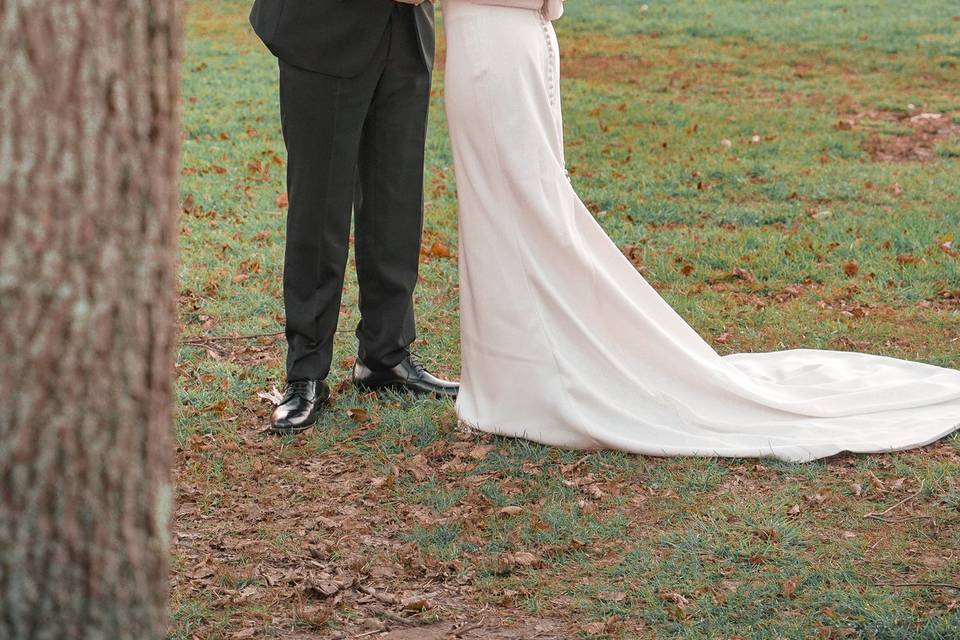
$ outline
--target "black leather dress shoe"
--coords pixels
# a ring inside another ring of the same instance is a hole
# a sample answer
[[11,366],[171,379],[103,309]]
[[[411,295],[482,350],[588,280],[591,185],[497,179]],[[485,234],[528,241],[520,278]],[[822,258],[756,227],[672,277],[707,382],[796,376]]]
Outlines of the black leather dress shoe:
[[459,383],[443,380],[432,375],[411,355],[392,368],[381,371],[374,371],[367,367],[357,358],[353,373],[353,382],[356,387],[367,390],[380,390],[385,389],[406,390],[416,394],[444,397],[455,399],[459,389]]
[[281,402],[274,411],[271,418],[271,433],[283,435],[291,435],[300,433],[307,430],[317,422],[320,406],[327,402],[330,396],[330,390],[327,384],[322,380],[301,380],[288,383],[286,391]]

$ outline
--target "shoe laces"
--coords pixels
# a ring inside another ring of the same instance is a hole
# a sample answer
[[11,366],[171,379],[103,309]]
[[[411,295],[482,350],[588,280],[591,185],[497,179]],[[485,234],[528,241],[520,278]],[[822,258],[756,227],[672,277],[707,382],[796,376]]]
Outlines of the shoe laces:
[[425,368],[420,362],[416,355],[411,353],[409,356],[409,361],[412,367],[418,374],[422,374],[426,372]]
[[281,404],[285,403],[292,399],[293,397],[298,396],[306,400],[310,389],[311,381],[305,380],[297,380],[299,381],[288,382],[287,389]]

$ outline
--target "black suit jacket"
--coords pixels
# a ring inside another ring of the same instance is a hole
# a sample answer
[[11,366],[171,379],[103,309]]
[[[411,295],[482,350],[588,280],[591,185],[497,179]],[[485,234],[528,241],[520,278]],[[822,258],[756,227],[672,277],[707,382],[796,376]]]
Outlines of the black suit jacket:
[[[371,60],[382,37],[394,5],[394,0],[255,0],[249,21],[257,34],[274,54],[288,64],[323,74],[347,78],[358,75]],[[419,38],[425,63],[432,70],[435,43],[433,3],[428,1],[414,8]]]

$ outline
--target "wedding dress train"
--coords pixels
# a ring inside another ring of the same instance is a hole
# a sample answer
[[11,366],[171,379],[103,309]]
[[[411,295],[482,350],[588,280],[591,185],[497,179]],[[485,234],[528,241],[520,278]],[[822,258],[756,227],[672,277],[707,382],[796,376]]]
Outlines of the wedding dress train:
[[744,456],[806,461],[843,452],[885,452],[926,445],[952,432],[960,423],[960,371],[868,354],[802,349],[721,357],[659,296],[615,246],[577,196],[565,172],[559,87],[559,52],[551,20],[559,14],[559,0],[549,0],[545,10],[537,11],[538,0],[444,0],[443,12],[447,41],[445,93],[460,207],[460,265],[463,371],[457,410],[460,420],[473,428],[566,448],[613,449],[660,456]]

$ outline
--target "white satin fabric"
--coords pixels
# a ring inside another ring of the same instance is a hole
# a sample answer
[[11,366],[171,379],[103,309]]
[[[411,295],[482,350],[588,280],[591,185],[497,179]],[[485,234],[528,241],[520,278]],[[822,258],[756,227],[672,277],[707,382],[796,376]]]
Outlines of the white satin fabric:
[[463,381],[456,409],[461,422],[477,429],[567,448],[612,449],[652,455],[772,457],[804,462],[842,452],[884,452],[926,445],[952,432],[960,423],[960,371],[866,354],[805,350],[719,356],[634,269],[580,201],[565,173],[560,103],[558,45],[547,11],[482,4],[467,0],[444,0],[443,13],[447,39],[446,100],[460,207],[460,265]]

